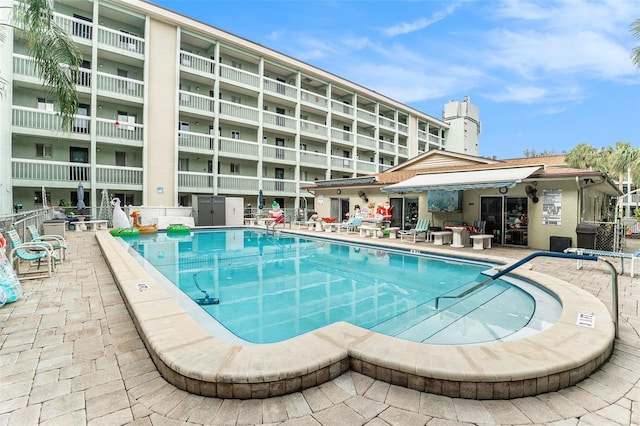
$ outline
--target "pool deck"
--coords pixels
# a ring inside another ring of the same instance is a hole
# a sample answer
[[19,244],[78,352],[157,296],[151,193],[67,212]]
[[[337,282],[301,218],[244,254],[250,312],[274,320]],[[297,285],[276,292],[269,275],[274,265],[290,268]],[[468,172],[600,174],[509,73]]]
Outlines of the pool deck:
[[[72,247],[67,260],[51,279],[23,281],[25,295],[20,301],[0,308],[0,321],[4,327],[0,332],[0,424],[204,424],[475,424],[640,424],[638,410],[640,369],[638,325],[639,277],[620,276],[620,334],[610,359],[590,377],[564,389],[531,397],[481,401],[437,395],[390,384],[350,370],[325,383],[292,394],[264,399],[246,400],[197,396],[178,389],[164,380],[153,363],[138,333],[98,246],[93,232],[67,234]],[[602,263],[586,262],[582,270],[576,270],[575,261],[551,258],[537,258],[530,262],[533,270],[571,283],[596,296],[609,308],[611,299],[610,274]],[[471,248],[455,249],[422,243],[404,243],[409,247],[427,246],[430,251],[440,250],[447,253],[521,259],[529,250],[499,247],[474,253]],[[349,239],[360,240],[350,234]]]

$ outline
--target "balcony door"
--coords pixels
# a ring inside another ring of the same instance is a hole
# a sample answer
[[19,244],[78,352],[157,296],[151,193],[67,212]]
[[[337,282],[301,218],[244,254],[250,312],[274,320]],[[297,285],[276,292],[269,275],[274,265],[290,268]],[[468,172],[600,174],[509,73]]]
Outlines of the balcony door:
[[[70,149],[70,154],[69,161],[72,163],[77,163],[88,164],[89,161],[88,148],[79,147],[75,147],[71,146]],[[69,175],[69,180],[79,182],[88,180],[88,168],[84,167],[76,166],[70,166]]]

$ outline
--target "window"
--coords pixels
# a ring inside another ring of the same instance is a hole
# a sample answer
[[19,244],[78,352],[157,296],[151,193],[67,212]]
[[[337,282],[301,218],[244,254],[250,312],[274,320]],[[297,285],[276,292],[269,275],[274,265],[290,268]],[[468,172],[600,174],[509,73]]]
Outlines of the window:
[[[35,204],[43,204],[42,191],[35,191],[34,194],[34,200]],[[51,203],[51,193],[49,192],[45,192],[45,197],[49,204]]]
[[283,180],[285,175],[284,170],[283,168],[275,168],[275,177],[276,181],[274,183],[274,189],[278,191],[283,191],[284,189],[284,184]]
[[231,138],[234,139],[240,139],[240,132],[238,131],[231,131]]
[[52,158],[52,145],[50,144],[36,144],[36,152],[35,157],[40,158]]
[[[121,200],[121,205],[124,206],[130,205],[134,205],[134,196],[133,194],[115,193],[114,196]],[[75,194],[75,191],[72,193]]]
[[77,114],[73,121],[73,131],[77,133],[81,133],[88,134],[89,132],[89,105],[85,104],[79,104],[78,107]]
[[178,165],[178,170],[181,171],[188,171],[189,169],[189,159],[183,158],[179,158]]
[[190,131],[190,123],[188,122],[180,122],[179,125],[179,137],[183,139],[189,138],[189,135],[186,133]]
[[54,111],[54,102],[51,100],[47,100],[44,98],[38,98],[38,109],[41,110],[50,111]]
[[125,167],[130,167],[134,165],[135,161],[135,153],[131,152],[121,152],[117,151],[115,152],[116,162],[116,166]]
[[241,98],[237,96],[231,96],[231,102],[235,103],[240,104],[242,103]]
[[136,123],[136,116],[123,111],[118,111],[117,114],[117,123],[119,123],[119,128],[124,130],[128,130],[130,131],[134,130],[134,126],[128,125],[126,124],[129,123]]
[[231,163],[230,166],[230,173],[233,174],[239,174],[240,172],[239,168],[239,164],[235,163]]

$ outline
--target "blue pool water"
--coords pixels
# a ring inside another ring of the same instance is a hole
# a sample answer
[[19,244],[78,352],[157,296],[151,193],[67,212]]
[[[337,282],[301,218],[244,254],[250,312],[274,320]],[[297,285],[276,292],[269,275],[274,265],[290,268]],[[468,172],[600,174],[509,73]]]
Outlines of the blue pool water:
[[413,254],[409,252],[282,234],[275,236],[249,229],[193,230],[190,235],[173,236],[162,233],[125,238],[128,245],[137,251],[146,265],[151,265],[191,299],[187,309],[199,315],[204,310],[234,336],[251,343],[267,343],[281,341],[338,321],[344,321],[382,333],[414,341],[438,344],[474,344],[512,339],[537,332],[553,324],[560,315],[561,307],[556,298],[531,283],[496,280],[478,288],[472,289],[487,278],[482,272],[490,268],[489,264]]

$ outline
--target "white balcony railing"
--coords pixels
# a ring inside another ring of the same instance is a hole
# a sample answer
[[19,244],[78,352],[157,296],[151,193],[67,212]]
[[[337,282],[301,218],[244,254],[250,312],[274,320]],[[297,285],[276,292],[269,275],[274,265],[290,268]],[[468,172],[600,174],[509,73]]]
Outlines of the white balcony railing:
[[358,160],[357,163],[357,172],[360,173],[375,173],[377,168],[375,163],[367,162]]
[[352,143],[353,141],[353,134],[350,132],[334,128],[332,128],[331,131],[331,137],[332,141],[344,143]]
[[239,139],[224,138],[220,138],[219,143],[219,155],[224,156],[232,156],[230,157],[245,156],[251,158],[258,158],[258,150],[259,146],[257,142],[248,141]]
[[72,35],[75,41],[84,40],[88,41],[92,39],[93,31],[93,23],[88,21],[63,15],[58,13],[54,13],[54,21],[58,26],[62,28],[65,33]]
[[264,191],[280,193],[287,193],[291,195],[295,194],[297,189],[297,182],[293,180],[263,178],[262,183],[262,188]]
[[231,192],[257,194],[259,189],[259,178],[251,176],[229,175],[218,175],[218,192]]
[[326,138],[327,134],[327,126],[322,124],[304,120],[300,120],[300,128],[301,132],[307,134],[320,136]]
[[12,178],[16,180],[32,180],[37,182],[37,187],[46,182],[90,181],[90,164],[68,162],[35,160],[15,158],[12,161]]
[[230,117],[234,119],[239,119],[248,121],[256,123],[259,121],[259,113],[260,111],[256,108],[244,106],[240,104],[232,102],[219,101],[221,115]]
[[125,32],[119,31],[104,27],[98,26],[98,42],[103,45],[108,46],[117,50],[125,51],[129,54],[135,54],[140,55],[141,60],[144,53],[145,42],[143,38]]
[[24,55],[14,54],[13,57],[13,71],[15,75],[19,75],[25,77],[32,77],[40,80],[40,75],[37,67],[34,60],[30,57]]
[[359,148],[370,148],[375,150],[377,145],[375,140],[374,138],[362,135],[357,135],[357,143]]
[[422,130],[418,130],[418,140],[421,141],[427,141],[428,139],[428,135],[426,131]]
[[398,155],[406,157],[409,155],[409,151],[408,147],[402,146],[398,146]]
[[296,150],[291,148],[282,147],[270,145],[263,145],[263,159],[272,160],[277,162],[280,161],[284,161],[291,162],[295,163],[296,159]]
[[296,131],[297,121],[295,118],[281,114],[274,113],[267,111],[263,111],[263,117],[264,123],[273,127],[284,128],[290,129]]
[[205,96],[191,92],[180,90],[179,93],[179,104],[182,110],[191,110],[197,112],[201,112],[208,113],[205,115],[212,115],[215,111],[215,99],[209,96]]
[[337,156],[332,156],[331,159],[331,167],[332,169],[336,169],[347,170],[352,171],[354,167],[354,160],[350,158],[341,157]]
[[408,126],[408,125],[402,123],[398,123],[398,131],[404,134],[408,134],[409,129]]
[[268,78],[264,78],[264,91],[270,93],[283,97],[296,100],[297,98],[297,88],[291,85],[284,82],[279,81]]
[[178,142],[179,148],[188,149],[192,149],[202,151],[213,151],[214,147],[214,136],[206,134],[199,133],[187,131],[178,131]]
[[358,119],[372,124],[376,124],[376,115],[373,113],[365,110],[359,109],[357,109],[357,117]]
[[96,183],[114,185],[112,184],[123,185],[128,185],[141,186],[143,182],[143,169],[136,167],[113,166],[101,165],[96,165]]
[[332,107],[332,111],[335,112],[352,117],[354,114],[355,109],[353,106],[346,104],[343,102],[335,100],[332,100],[331,103]]
[[144,128],[142,124],[127,122],[120,122],[117,120],[112,119],[96,118],[96,135],[100,138],[107,138],[119,141],[133,141],[142,142],[143,138]]
[[392,143],[379,140],[378,142],[379,144],[379,149],[382,151],[390,153],[395,153],[395,145]]
[[211,173],[190,172],[182,171],[178,171],[178,183],[179,191],[196,191],[200,190],[213,188],[215,176]]
[[101,72],[97,72],[98,90],[100,90],[120,97],[124,95],[134,97],[142,100],[143,96],[144,85],[143,82],[129,78],[116,76],[114,75]]
[[323,109],[327,107],[327,97],[311,92],[305,90],[301,90],[301,101],[305,103],[317,106]]
[[190,53],[185,51],[180,51],[180,64],[182,69],[190,71],[195,71],[199,74],[209,75],[209,76],[213,77],[215,70],[215,64],[214,60]]
[[226,65],[220,64],[220,75],[221,79],[224,79],[235,83],[239,83],[253,88],[259,88],[260,82],[259,75],[245,71],[238,68],[233,67]]
[[395,121],[392,119],[391,119],[384,117],[378,117],[379,119],[379,124],[384,127],[391,129],[395,129]]
[[323,168],[327,168],[327,155],[325,154],[316,153],[308,151],[301,151],[300,156],[300,164],[303,165],[314,166],[318,166]]

